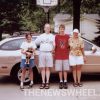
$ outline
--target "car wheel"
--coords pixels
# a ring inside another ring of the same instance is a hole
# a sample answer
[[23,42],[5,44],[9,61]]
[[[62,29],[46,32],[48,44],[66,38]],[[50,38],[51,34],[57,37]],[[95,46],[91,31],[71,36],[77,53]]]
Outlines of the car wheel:
[[[26,68],[25,78],[24,83],[29,83],[30,82],[29,75],[29,68]],[[22,69],[19,69],[18,74],[17,72],[17,77],[20,82],[21,80]]]
[[[13,68],[11,72],[11,76],[12,76],[15,82],[19,84],[21,80],[22,69],[18,66],[21,64],[16,64]],[[34,67],[33,70],[34,82],[37,83],[40,81],[40,76],[36,67]],[[29,68],[27,66],[25,77],[25,81],[24,82],[25,84],[29,84],[30,81],[29,76],[29,69],[28,71]]]

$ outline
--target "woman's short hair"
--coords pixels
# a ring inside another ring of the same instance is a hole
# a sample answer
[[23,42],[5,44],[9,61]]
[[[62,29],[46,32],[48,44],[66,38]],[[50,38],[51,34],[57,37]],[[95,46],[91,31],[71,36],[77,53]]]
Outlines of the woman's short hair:
[[59,26],[59,30],[60,28],[64,28],[65,30],[65,26],[66,25],[62,24]]

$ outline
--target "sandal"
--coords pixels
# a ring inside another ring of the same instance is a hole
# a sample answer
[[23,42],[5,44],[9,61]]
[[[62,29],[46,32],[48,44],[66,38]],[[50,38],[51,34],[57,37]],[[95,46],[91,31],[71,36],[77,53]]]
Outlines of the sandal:
[[45,88],[45,89],[49,89],[49,83],[46,83]]
[[78,83],[73,83],[73,86],[76,87],[78,86]]
[[45,83],[42,83],[40,87],[40,89],[43,89],[45,87]]
[[81,87],[84,85],[82,83],[78,83],[78,86]]
[[59,89],[63,89],[63,82],[60,82],[59,85]]

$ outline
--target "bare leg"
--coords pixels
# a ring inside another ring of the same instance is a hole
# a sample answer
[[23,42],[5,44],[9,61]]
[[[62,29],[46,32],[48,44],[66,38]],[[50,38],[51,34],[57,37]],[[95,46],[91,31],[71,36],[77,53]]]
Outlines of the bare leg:
[[83,66],[79,65],[77,67],[77,75],[78,83],[80,83],[81,77],[81,67]]
[[30,76],[31,84],[33,84],[33,71],[31,67],[29,70]]
[[46,67],[46,83],[49,83],[50,73],[50,68]]
[[65,71],[63,72],[64,76],[64,83],[66,81],[67,83],[67,71]]
[[77,83],[77,73],[76,66],[73,66],[73,70],[72,68],[73,72],[73,78],[75,83]]
[[24,82],[25,78],[25,76],[26,68],[23,68],[22,70],[21,81],[22,82]]
[[26,69],[24,68],[23,67],[21,77],[21,81],[20,86],[24,86],[23,85],[25,79],[25,75]]
[[59,76],[60,82],[63,82],[63,74],[61,70],[59,73]]
[[43,83],[45,83],[45,76],[46,72],[45,74],[45,68],[42,68],[41,70],[42,82]]
[[28,57],[26,57],[26,64],[28,64]]

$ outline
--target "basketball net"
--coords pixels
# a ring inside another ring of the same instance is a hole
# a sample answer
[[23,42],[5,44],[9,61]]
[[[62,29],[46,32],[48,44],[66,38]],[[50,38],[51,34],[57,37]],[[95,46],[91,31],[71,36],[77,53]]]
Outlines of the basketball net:
[[45,13],[47,13],[51,7],[49,6],[42,6],[43,9]]

